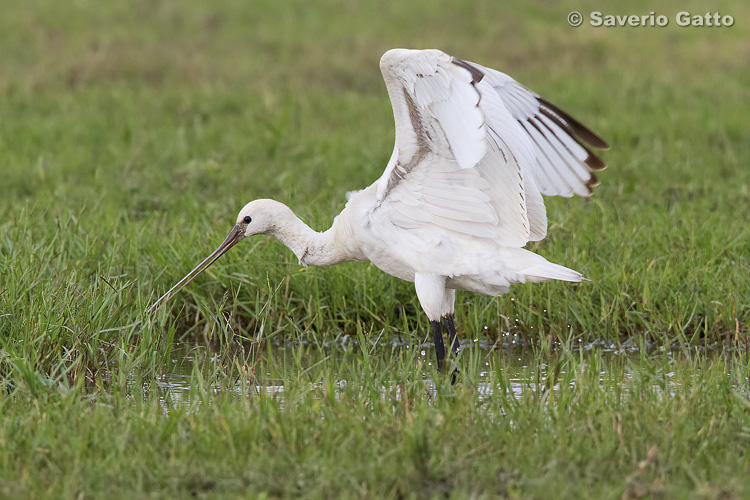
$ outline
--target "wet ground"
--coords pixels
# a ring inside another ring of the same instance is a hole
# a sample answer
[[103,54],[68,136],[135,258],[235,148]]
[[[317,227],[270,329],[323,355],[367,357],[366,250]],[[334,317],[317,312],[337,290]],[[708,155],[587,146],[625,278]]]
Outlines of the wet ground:
[[[561,383],[575,384],[575,377],[566,377],[565,367],[553,366],[560,360],[559,353],[553,353],[547,358],[528,346],[519,347],[514,339],[508,339],[503,345],[491,347],[480,341],[464,341],[462,348],[474,347],[495,355],[504,376],[500,380],[497,372],[498,364],[484,361],[487,370],[479,370],[476,390],[481,400],[501,392],[520,396],[529,391],[550,390],[554,392],[559,391]],[[635,345],[598,342],[590,344],[574,346],[578,367],[594,362],[603,388],[615,390],[630,386],[634,377],[640,376],[639,363],[641,352]],[[177,343],[173,348],[170,362],[158,384],[161,396],[167,407],[187,407],[200,403],[191,391],[192,375],[198,358],[204,357],[207,351],[203,347]],[[434,390],[433,379],[435,366],[435,353],[432,344],[401,345],[405,349],[418,349],[415,358],[422,365],[426,391]],[[238,382],[231,390],[238,395],[261,394],[272,395],[282,401],[284,397],[284,382],[266,373],[268,384],[249,387]],[[344,345],[328,345],[323,349],[311,348],[305,356],[305,366],[311,366],[330,356],[346,357],[351,349]],[[648,354],[652,363],[662,367],[670,365],[683,357],[684,352],[662,349]],[[662,369],[657,377],[653,378],[653,384],[666,393],[672,393],[678,382],[673,380],[674,372]],[[280,359],[289,356],[289,352],[294,346],[278,347],[272,347],[271,355]],[[336,385],[341,391],[348,383],[347,379],[336,380]],[[226,391],[228,387],[224,386],[215,392]],[[554,377],[549,376],[554,370]]]

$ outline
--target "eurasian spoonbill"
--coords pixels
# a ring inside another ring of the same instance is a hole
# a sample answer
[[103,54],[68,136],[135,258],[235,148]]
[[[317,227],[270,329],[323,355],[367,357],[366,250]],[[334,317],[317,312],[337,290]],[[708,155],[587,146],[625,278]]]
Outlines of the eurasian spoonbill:
[[543,195],[570,197],[574,194],[587,197],[598,182],[593,172],[606,168],[589,147],[605,150],[609,145],[574,118],[501,72],[449,56],[438,50],[393,49],[382,55],[380,66],[392,105],[395,121],[395,147],[383,175],[370,186],[349,196],[345,207],[327,231],[317,233],[298,218],[285,204],[267,199],[253,200],[240,210],[235,227],[218,248],[155,303],[147,312],[154,313],[172,296],[242,239],[259,233],[275,237],[295,253],[301,265],[328,266],[349,261],[369,261],[388,274],[414,283],[418,299],[430,322],[436,349],[438,372],[443,370],[445,353],[440,320],[444,322],[454,354],[459,348],[453,317],[455,289],[494,295],[506,293],[511,284],[555,280],[577,282],[583,279],[580,273],[553,263],[522,247],[528,242],[544,239],[548,227]]

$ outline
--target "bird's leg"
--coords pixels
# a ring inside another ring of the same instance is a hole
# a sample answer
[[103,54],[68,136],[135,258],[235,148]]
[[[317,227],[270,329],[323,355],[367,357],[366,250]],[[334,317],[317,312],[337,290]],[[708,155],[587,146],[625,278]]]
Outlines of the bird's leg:
[[[453,319],[453,315],[449,313],[443,317],[443,321],[449,334],[449,342],[454,356],[458,356],[460,344],[457,338],[454,321]],[[457,366],[451,374],[451,383],[454,384],[456,383],[458,373],[461,373]]]
[[457,337],[454,322],[452,314],[448,314],[443,317],[443,321],[449,334],[449,341],[453,352],[457,357],[460,347]]
[[432,329],[436,353],[437,359],[438,372],[442,372],[445,356],[445,349],[442,334],[442,330],[440,321],[436,320],[430,320],[430,322]]
[[445,289],[446,276],[434,274],[416,272],[414,278],[415,288],[420,303],[427,316],[430,320],[434,341],[437,359],[438,372],[442,372],[445,358],[445,348],[442,335],[442,331],[440,318],[445,312],[449,311],[453,303],[454,295],[454,291]]

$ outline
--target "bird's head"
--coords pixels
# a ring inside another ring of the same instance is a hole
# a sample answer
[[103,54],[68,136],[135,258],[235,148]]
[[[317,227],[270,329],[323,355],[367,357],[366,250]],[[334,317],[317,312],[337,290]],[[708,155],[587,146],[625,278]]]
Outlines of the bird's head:
[[221,245],[181,280],[160,298],[149,308],[148,313],[152,314],[159,310],[171,297],[189,283],[240,241],[247,237],[259,234],[276,235],[276,229],[281,225],[288,224],[288,220],[295,217],[292,211],[284,204],[268,199],[257,199],[244,206],[237,216],[236,224]]
[[279,202],[268,199],[260,199],[249,202],[241,209],[237,217],[236,227],[241,231],[242,238],[260,234],[264,234],[274,236],[275,231],[280,224],[286,221],[289,217],[294,217],[292,211],[285,205]]

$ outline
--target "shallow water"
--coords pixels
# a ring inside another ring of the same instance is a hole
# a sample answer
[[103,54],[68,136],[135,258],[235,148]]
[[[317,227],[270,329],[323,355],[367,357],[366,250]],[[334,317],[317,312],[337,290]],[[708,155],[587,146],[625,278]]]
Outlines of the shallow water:
[[[519,348],[514,341],[509,341],[499,347],[491,348],[480,341],[464,341],[462,349],[473,347],[495,354],[502,368],[503,384],[498,381],[496,362],[485,361],[486,371],[479,371],[476,389],[479,399],[483,400],[502,392],[520,396],[530,391],[534,392],[546,389],[544,382],[547,378],[549,367],[529,346]],[[602,342],[575,347],[578,367],[588,364],[595,356],[599,371],[599,380],[603,388],[628,392],[634,379],[641,354],[634,346],[616,346]],[[161,400],[167,408],[186,408],[203,403],[191,387],[195,367],[197,347],[177,343],[173,348],[170,363],[165,374],[157,383]],[[417,362],[422,364],[425,388],[429,392],[438,394],[432,379],[435,367],[435,353],[432,344],[401,346],[418,350],[416,356]],[[271,395],[283,404],[285,388],[281,379],[275,384],[248,386],[239,382],[229,389],[239,396],[256,394]],[[328,346],[325,352],[319,349],[312,349],[304,361],[305,368],[311,366],[327,357],[335,356],[342,358],[349,355],[347,346]],[[664,371],[654,378],[653,385],[665,394],[673,394],[678,385],[672,371]],[[649,357],[660,366],[667,366],[683,355],[679,352],[664,350]],[[560,368],[554,378],[556,382],[550,388],[553,393],[560,391],[560,381],[566,380],[565,368]],[[283,358],[293,346],[271,348],[272,357]],[[335,382],[337,393],[341,393],[350,382],[343,378]],[[214,387],[214,392],[228,391],[224,384],[222,388]],[[553,353],[548,361],[552,363],[560,357]],[[575,383],[575,376],[567,383],[572,387]],[[311,391],[320,388],[311,383]],[[384,394],[390,389],[383,386]],[[396,387],[397,398],[401,391]],[[273,380],[269,373],[266,380]]]

